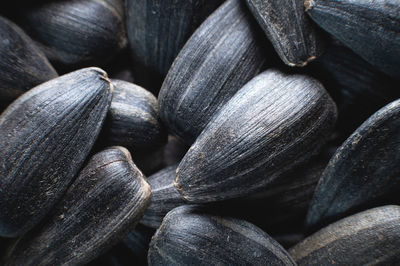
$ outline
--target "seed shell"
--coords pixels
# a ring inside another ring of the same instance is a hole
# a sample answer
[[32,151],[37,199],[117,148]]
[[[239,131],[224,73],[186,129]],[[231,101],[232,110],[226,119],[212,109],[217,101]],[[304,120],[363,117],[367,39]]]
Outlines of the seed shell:
[[186,153],[189,148],[189,147],[184,144],[178,137],[171,135],[169,135],[167,144],[165,145],[164,152],[164,163],[166,166],[170,166],[176,164],[178,164],[182,159]]
[[24,94],[11,104],[0,116],[0,152],[0,236],[13,237],[19,236],[28,231],[42,219],[60,198],[78,172],[90,150],[100,130],[110,104],[112,87],[104,71],[97,68],[85,68],[51,80],[36,87]]
[[348,217],[330,225],[313,234],[289,250],[289,252],[298,265],[369,265],[398,265],[400,261],[400,206],[389,205],[368,210]]
[[188,201],[199,203],[247,196],[265,187],[275,179],[283,175],[297,165],[305,162],[321,148],[332,130],[336,117],[336,108],[335,104],[319,82],[306,76],[298,75],[286,75],[274,69],[263,72],[247,83],[216,115],[203,131],[188,151],[178,167],[175,185],[183,197]]
[[389,75],[399,79],[400,67],[400,3],[396,0],[376,0],[372,1],[358,0],[305,0],[306,11],[315,22],[322,28],[331,34],[367,61]]
[[311,61],[317,58],[323,51],[325,44],[313,23],[306,14],[304,8],[304,0],[246,0],[247,5],[271,42],[283,62],[290,66],[305,66]]
[[127,44],[127,41],[124,24],[124,1],[120,0],[71,0],[69,1],[45,1],[23,11],[21,15],[21,25],[26,31],[40,46],[50,60],[65,65],[87,65],[103,63],[109,59]]
[[245,221],[231,218],[225,218],[207,214],[190,206],[181,206],[168,213],[161,226],[153,237],[150,246],[148,257],[148,265],[155,265],[241,265],[296,265],[285,250],[274,240],[259,228]]
[[112,147],[94,155],[54,209],[48,219],[41,225],[20,239],[8,259],[6,265],[81,265],[88,262],[115,244],[131,231],[140,219],[150,199],[150,188],[139,169],[133,163],[127,149],[120,147]]
[[151,187],[152,192],[151,199],[150,203],[141,221],[140,222],[145,225],[149,227],[157,229],[161,224],[162,220],[167,213],[171,210],[186,203],[177,190],[174,186],[174,180],[176,176],[176,170],[178,166],[177,164],[163,169],[148,178],[148,181]]
[[310,65],[310,74],[319,80],[331,94],[338,106],[338,113],[339,113],[337,125],[338,136],[337,145],[342,144],[351,134],[355,130],[367,119],[378,110],[396,99],[400,98],[400,91],[396,82],[392,79],[378,70],[348,48],[342,45],[335,43],[330,46],[324,54]]
[[202,24],[185,45],[174,62],[163,84],[158,98],[161,118],[168,127],[170,131],[179,136],[189,145],[191,145],[213,116],[242,86],[259,72],[266,59],[264,51],[269,49],[262,41],[262,34],[257,27],[245,5],[239,0],[229,0],[219,8]]
[[159,116],[157,99],[148,91],[143,88],[132,83],[120,80],[112,80],[114,87],[113,97],[106,121],[105,128],[105,140],[108,145],[120,145],[133,150],[148,150],[160,146],[166,142],[167,138],[167,134],[164,127],[161,123]]
[[323,148],[322,152],[306,163],[294,168],[289,172],[281,176],[273,181],[266,187],[258,193],[253,193],[246,197],[238,198],[205,205],[211,207],[221,215],[234,217],[244,219],[254,224],[267,231],[275,240],[275,236],[295,234],[301,234],[305,230],[303,222],[298,222],[304,220],[316,186],[321,175],[328,162],[332,152],[328,146]]
[[153,84],[154,79],[163,79],[175,58],[189,37],[210,13],[211,14],[224,0],[194,0],[190,1],[184,0],[126,0],[127,24],[127,30],[131,51],[136,67],[137,76],[139,84],[148,88],[147,83]]
[[26,91],[34,87],[39,84],[58,76],[56,71],[39,48],[34,44],[33,40],[16,25],[4,17],[0,16],[0,43],[2,44],[0,47],[0,102],[10,102]]
[[324,220],[334,219],[338,216],[342,216],[352,209],[362,204],[377,198],[392,190],[400,187],[400,172],[399,168],[400,162],[400,99],[399,99],[382,108],[361,125],[342,145],[336,152],[330,161],[323,174],[315,191],[312,203],[308,213],[307,222],[309,226],[315,225]]

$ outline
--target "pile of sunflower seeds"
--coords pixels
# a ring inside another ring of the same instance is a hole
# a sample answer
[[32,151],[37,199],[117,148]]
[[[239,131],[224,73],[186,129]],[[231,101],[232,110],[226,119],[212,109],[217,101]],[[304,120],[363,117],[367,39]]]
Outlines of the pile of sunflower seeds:
[[19,7],[3,7],[0,15],[0,265],[357,265],[400,265],[400,2],[396,0],[96,0],[41,0],[32,2],[17,0]]

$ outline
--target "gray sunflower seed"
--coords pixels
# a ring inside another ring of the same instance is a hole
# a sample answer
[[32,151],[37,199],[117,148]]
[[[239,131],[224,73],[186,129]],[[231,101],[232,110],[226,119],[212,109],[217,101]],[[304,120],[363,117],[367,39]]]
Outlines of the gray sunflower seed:
[[139,224],[138,224],[133,231],[132,231],[121,241],[111,249],[107,252],[98,257],[90,262],[87,266],[96,266],[100,265],[109,266],[117,266],[130,265],[134,262],[135,265],[147,265],[147,253],[149,246],[150,241],[155,231]]
[[49,216],[48,220],[21,238],[13,249],[5,265],[72,265],[83,264],[88,262],[115,244],[131,231],[141,217],[150,200],[150,188],[139,169],[133,163],[129,153],[124,147],[112,147],[94,155]]
[[23,18],[21,25],[32,38],[37,42],[51,61],[55,61],[66,65],[102,63],[123,48],[127,43],[124,25],[124,2],[120,0],[72,0],[70,1],[49,1],[35,5],[34,7],[23,10],[22,14]]
[[192,202],[207,202],[245,196],[264,188],[272,181],[281,176],[296,166],[308,160],[312,155],[317,153],[328,137],[336,119],[336,106],[320,83],[308,77],[299,75],[285,75],[275,70],[268,70],[257,76],[249,82],[237,93],[230,100],[216,115],[203,131],[188,151],[178,167],[175,185],[184,198]]
[[10,237],[18,236],[26,232],[34,226],[43,218],[65,191],[72,180],[78,172],[95,141],[104,120],[111,101],[111,92],[112,88],[105,72],[97,68],[86,68],[51,80],[36,87],[24,94],[11,104],[0,116],[0,139],[5,141],[0,141],[0,235]]
[[304,8],[304,0],[246,0],[248,6],[274,47],[283,62],[290,66],[305,66],[311,61],[317,58],[323,51],[325,45],[322,38],[318,34],[316,28],[306,15]]
[[400,261],[400,207],[389,205],[368,210],[348,217],[330,225],[313,234],[289,250],[289,252],[298,265],[397,265]]
[[167,213],[174,208],[185,204],[185,200],[181,196],[173,184],[176,176],[176,170],[179,165],[174,165],[163,169],[148,178],[148,181],[151,187],[152,192],[151,199],[150,203],[140,223],[141,223],[149,227],[157,229],[161,224],[162,220]]
[[43,53],[23,31],[16,25],[5,18],[0,16],[0,43],[2,44],[0,47],[0,102],[8,102],[13,100],[26,91],[39,84],[58,76],[56,72]]
[[174,62],[162,86],[159,96],[160,116],[171,131],[181,137],[190,146],[215,113],[249,80],[259,72],[266,58],[264,51],[266,46],[259,40],[263,38],[244,3],[239,0],[229,0],[214,12],[197,30],[185,45]]
[[400,172],[399,168],[400,162],[400,100],[397,100],[382,108],[361,125],[342,145],[336,152],[330,161],[323,174],[315,191],[314,197],[308,213],[307,222],[310,226],[314,225],[324,220],[328,220],[344,214],[348,211],[362,204],[377,198],[394,189],[400,187]]
[[166,142],[167,138],[167,134],[165,129],[160,120],[159,116],[157,99],[148,91],[132,83],[120,80],[112,80],[114,87],[113,97],[104,128],[105,140],[108,145],[120,145],[133,150],[146,150],[160,146]]
[[357,0],[305,0],[306,10],[310,16],[318,25],[331,34],[354,51],[367,61],[389,75],[399,79],[400,67],[400,3],[396,0],[377,0],[373,1]]
[[147,255],[151,239],[155,232],[155,230],[146,227],[139,224],[136,228],[127,235],[122,241],[125,246],[139,259],[143,262],[143,266],[147,261]]
[[[131,51],[136,64],[137,76],[143,86],[148,82],[154,81],[154,78],[163,78],[168,71],[173,61],[187,40],[196,28],[202,23],[204,19],[216,9],[224,0],[196,0],[192,1],[180,0],[126,0],[127,20],[127,30]],[[146,77],[150,79],[146,81]]]
[[189,148],[177,137],[172,135],[168,135],[168,141],[165,147],[164,152],[164,163],[166,166],[170,166],[176,164],[178,164],[186,153]]
[[296,265],[285,250],[274,240],[259,228],[245,221],[231,218],[225,218],[207,214],[199,210],[192,206],[182,206],[170,211],[164,219],[162,224],[153,237],[150,246],[148,257],[148,261],[149,265],[255,265]]

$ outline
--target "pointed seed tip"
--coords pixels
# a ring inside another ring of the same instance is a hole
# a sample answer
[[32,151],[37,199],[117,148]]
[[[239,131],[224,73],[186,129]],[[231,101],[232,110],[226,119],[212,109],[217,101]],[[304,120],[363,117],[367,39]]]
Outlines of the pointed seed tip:
[[94,66],[90,67],[87,68],[93,71],[97,72],[102,75],[107,77],[107,73],[102,69],[98,67]]
[[116,149],[120,150],[129,161],[132,161],[132,157],[131,154],[128,149],[122,146],[112,146],[107,149]]
[[313,8],[315,4],[314,0],[305,0],[304,3],[305,10],[306,12]]
[[182,187],[180,186],[179,182],[179,178],[178,175],[174,181],[173,185],[177,190],[182,198],[186,201],[190,202],[192,198],[188,195],[186,195]]
[[107,80],[110,86],[110,93],[113,94],[114,90],[114,86],[107,77]]
[[311,56],[304,61],[296,62],[298,63],[288,62],[287,64],[288,66],[293,67],[305,67],[309,63],[317,58],[318,57],[314,55],[312,56]]
[[179,180],[178,181],[178,176],[177,176],[173,183],[173,186],[179,191],[182,189],[179,184],[178,182]]
[[109,84],[111,94],[113,94],[114,88],[113,84],[112,83],[107,74],[107,72],[100,68],[96,67],[91,67],[88,69],[90,69],[99,73],[100,75],[100,79],[104,80],[105,81]]
[[178,191],[182,197],[184,197],[184,193],[182,188],[179,183],[179,176],[177,175],[173,183],[173,185]]

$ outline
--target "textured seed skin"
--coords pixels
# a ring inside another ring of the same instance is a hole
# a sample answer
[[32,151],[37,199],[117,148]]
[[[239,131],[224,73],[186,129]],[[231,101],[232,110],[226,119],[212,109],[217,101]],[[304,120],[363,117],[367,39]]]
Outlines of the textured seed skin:
[[23,12],[21,16],[22,26],[33,39],[38,42],[50,60],[66,65],[89,65],[95,63],[103,63],[127,44],[126,35],[124,25],[124,2],[120,0],[73,0],[69,1],[52,1],[39,4]]
[[200,210],[196,210],[194,206],[181,206],[168,213],[161,226],[153,237],[150,246],[148,257],[148,261],[149,265],[235,265],[296,265],[284,249],[278,243],[257,227],[245,221],[231,218],[224,218],[213,215],[206,214]]
[[140,223],[141,223],[149,227],[157,229],[161,224],[162,220],[167,213],[171,210],[186,203],[177,190],[173,185],[176,174],[176,170],[178,166],[177,164],[163,169],[148,178],[148,181],[151,187],[152,191],[151,200],[149,205]]
[[246,0],[247,5],[269,39],[280,57],[284,63],[290,66],[304,66],[319,56],[323,52],[325,44],[322,38],[318,34],[316,28],[307,16],[304,9],[304,0]]
[[374,1],[356,0],[305,0],[306,9],[311,18],[321,27],[354,51],[367,61],[389,75],[399,79],[400,67],[400,46],[398,45],[400,41],[400,3],[396,0],[378,0]]
[[120,145],[126,147],[135,151],[157,147],[165,143],[167,139],[167,133],[164,127],[161,123],[159,116],[157,99],[150,92],[135,84],[120,80],[112,80],[114,87],[113,97],[107,117],[105,126],[106,142],[109,145]]
[[400,261],[400,206],[389,205],[368,210],[348,217],[330,225],[313,234],[289,250],[289,252],[298,265],[329,265],[333,264],[338,265],[397,265]]
[[147,88],[143,83],[154,81],[154,78],[163,78],[168,71],[173,61],[189,37],[208,15],[212,13],[223,1],[221,0],[193,0],[189,1],[185,0],[126,0],[127,24],[127,32],[131,49],[131,53],[137,65],[138,79],[144,79],[145,76],[149,76],[150,81],[142,80],[138,80],[139,83]]
[[0,16],[0,96],[0,102],[10,102],[26,91],[39,84],[58,76],[56,72],[43,53],[33,42],[30,37],[23,32],[17,25],[5,18]]
[[185,45],[174,62],[163,84],[158,98],[161,118],[172,132],[182,138],[187,144],[191,145],[213,116],[242,86],[259,72],[266,58],[265,51],[269,49],[262,41],[263,37],[245,4],[239,0],[229,0],[214,12],[197,30]]
[[338,106],[338,119],[336,127],[338,131],[337,144],[340,145],[367,119],[374,113],[381,108],[400,97],[400,91],[398,88],[397,82],[392,79],[378,70],[359,56],[346,47],[333,42],[332,44],[323,55],[311,64],[309,74],[315,77],[322,83],[332,96]]
[[81,265],[88,262],[115,244],[131,231],[141,217],[150,200],[150,187],[137,167],[133,163],[127,149],[120,147],[112,147],[94,155],[53,210],[48,220],[28,234],[22,237],[14,248],[8,260],[6,265]]
[[309,210],[307,220],[309,226],[315,225],[324,220],[329,220],[341,216],[352,209],[362,204],[377,198],[394,189],[400,187],[400,171],[398,167],[400,164],[400,100],[396,100],[378,111],[360,126],[342,145],[336,152],[330,161],[323,174],[315,191],[312,203]]
[[216,115],[203,131],[188,151],[178,167],[175,185],[185,199],[192,202],[206,202],[246,196],[265,187],[275,179],[289,171],[295,166],[308,160],[323,145],[330,133],[336,118],[336,106],[320,83],[308,77],[299,75],[285,75],[274,69],[263,72],[247,83]]
[[15,237],[23,234],[33,227],[43,218],[65,191],[79,170],[94,143],[104,120],[111,101],[111,86],[104,71],[97,68],[86,68],[62,76],[37,86],[14,101],[0,116],[0,139],[5,141],[0,141],[0,235],[7,237]]

